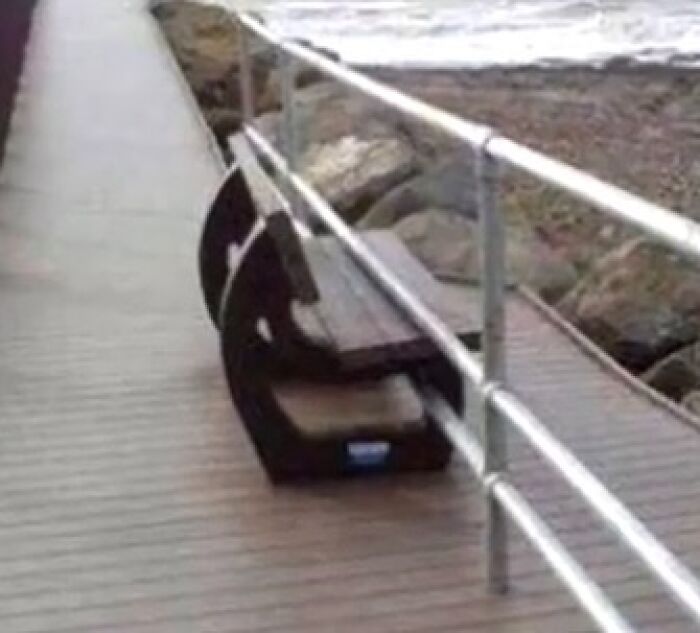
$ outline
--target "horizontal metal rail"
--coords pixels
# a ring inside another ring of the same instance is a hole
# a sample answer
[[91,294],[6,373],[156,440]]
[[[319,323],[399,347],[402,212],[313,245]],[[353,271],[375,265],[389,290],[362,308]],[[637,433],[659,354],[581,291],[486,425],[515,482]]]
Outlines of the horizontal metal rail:
[[665,585],[669,593],[688,613],[700,625],[700,584],[696,576],[671,553],[638,518],[597,479],[570,450],[563,446],[529,409],[511,393],[499,386],[491,392],[489,399],[511,424],[517,428],[539,455],[563,477],[598,514],[627,547],[645,564],[650,572]]
[[674,249],[682,252],[700,262],[700,224],[690,220],[573,167],[500,136],[490,127],[468,121],[403,93],[297,43],[287,41],[250,15],[238,14],[238,18],[243,25],[266,42],[313,67],[342,84],[352,88],[384,104],[412,119],[438,130],[477,149],[482,149],[495,158],[565,191],[619,219],[640,229]]
[[302,45],[284,39],[255,18],[244,13],[238,13],[237,18],[242,25],[261,39],[278,49],[320,71],[327,76],[372,98],[412,118],[420,121],[474,147],[481,147],[490,137],[493,131],[489,127],[467,121],[452,114],[434,107],[360,73]]
[[[563,584],[568,587],[580,605],[603,631],[633,631],[597,584],[590,579],[585,571],[563,546],[556,535],[540,517],[517,488],[504,477],[500,476],[485,482],[491,493],[507,513],[512,521],[519,527],[533,546],[549,564]],[[454,413],[451,407],[438,392],[428,387],[419,387],[421,396],[429,413],[465,460],[477,477],[483,477],[485,470],[484,452],[474,434]]]
[[494,158],[526,172],[540,180],[565,191],[577,198],[592,205],[613,218],[638,229],[675,251],[678,251],[700,264],[700,224],[604,181],[578,169],[500,136],[495,136],[487,143],[486,150]]
[[[500,419],[505,420],[522,434],[539,455],[579,494],[630,551],[641,560],[696,623],[700,625],[700,584],[695,576],[541,423],[528,407],[501,383],[498,357],[502,352],[502,300],[500,289],[503,251],[493,194],[495,186],[488,168],[480,174],[484,275],[486,290],[484,336],[491,362],[485,367],[461,345],[457,337],[385,266],[321,196],[292,169],[289,162],[254,128],[249,117],[243,129],[257,150],[269,160],[277,173],[301,196],[310,209],[335,236],[368,274],[434,343],[480,394],[486,414],[492,408],[497,417],[486,415],[485,449],[471,436],[464,435],[444,414],[440,419],[443,430],[485,483],[487,499],[495,499],[521,529],[600,628],[606,631],[627,631],[631,630],[604,594],[562,547],[554,535],[505,478],[505,454],[500,455]],[[491,128],[469,122],[404,94],[303,46],[284,40],[249,15],[238,14],[239,24],[281,51],[320,70],[328,76],[375,99],[413,119],[437,129],[471,146],[483,166],[493,159],[514,166],[593,205],[616,218],[641,229],[662,242],[700,261],[700,225],[560,162],[497,135]],[[489,530],[501,530],[495,516]],[[491,564],[498,565],[499,557],[492,557]],[[490,541],[491,550],[498,541]]]

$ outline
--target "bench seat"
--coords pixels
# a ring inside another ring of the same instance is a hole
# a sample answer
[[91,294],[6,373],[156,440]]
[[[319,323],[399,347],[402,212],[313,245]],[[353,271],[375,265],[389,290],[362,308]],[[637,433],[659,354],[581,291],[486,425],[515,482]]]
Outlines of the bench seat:
[[[336,238],[326,236],[303,241],[303,251],[319,290],[320,300],[311,306],[295,307],[295,319],[300,328],[311,338],[322,341],[337,356],[341,369],[349,371],[373,366],[380,367],[388,363],[422,360],[436,356],[435,346],[358,267]],[[466,297],[444,292],[442,284],[436,280],[408,250],[402,241],[390,230],[364,232],[362,236],[377,255],[399,278],[433,312],[472,349],[479,346],[479,325]]]

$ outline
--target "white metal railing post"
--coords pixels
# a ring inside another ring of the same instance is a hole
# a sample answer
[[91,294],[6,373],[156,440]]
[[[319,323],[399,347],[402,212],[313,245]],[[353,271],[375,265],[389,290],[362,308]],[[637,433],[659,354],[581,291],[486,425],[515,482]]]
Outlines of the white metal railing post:
[[[301,151],[300,146],[299,130],[296,99],[296,87],[298,72],[298,61],[283,50],[277,49],[280,78],[281,100],[282,104],[281,137],[282,152],[291,171],[297,172],[299,168]],[[302,199],[294,187],[288,184],[282,187],[288,198],[293,216],[306,224],[307,216]]]
[[253,79],[253,72],[248,29],[239,20],[237,24],[239,51],[239,79],[241,111],[241,117],[244,124],[251,124],[255,116],[254,88]]
[[[505,380],[505,355],[504,351],[505,325],[505,232],[503,218],[497,205],[498,167],[496,161],[486,152],[486,141],[476,153],[476,174],[480,230],[480,253],[481,257],[483,377],[486,393],[490,392],[489,385],[499,385]],[[482,433],[485,457],[484,464],[484,474],[487,514],[486,536],[487,578],[491,593],[505,593],[508,588],[508,543],[507,520],[502,508],[495,496],[493,487],[501,474],[507,471],[507,441],[504,421],[487,397],[481,397]]]

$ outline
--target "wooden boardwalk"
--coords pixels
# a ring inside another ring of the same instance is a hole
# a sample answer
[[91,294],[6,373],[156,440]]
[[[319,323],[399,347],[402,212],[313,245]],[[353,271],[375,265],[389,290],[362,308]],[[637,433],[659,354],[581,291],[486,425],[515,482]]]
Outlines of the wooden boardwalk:
[[[4,633],[128,632],[133,633],[307,632],[586,631],[593,629],[537,557],[516,537],[512,564],[514,591],[507,598],[488,597],[484,591],[480,542],[482,511],[477,485],[458,464],[445,474],[274,489],[268,484],[235,417],[225,388],[215,339],[201,303],[195,273],[195,250],[204,204],[221,173],[179,79],[140,0],[42,0],[39,5],[0,184],[0,629]],[[508,362],[513,383],[544,420],[689,564],[700,571],[700,435],[663,407],[651,404],[618,376],[596,363],[525,300],[510,300]],[[586,563],[642,631],[692,631],[683,616],[571,495],[520,443],[513,448],[514,478],[581,560]]]

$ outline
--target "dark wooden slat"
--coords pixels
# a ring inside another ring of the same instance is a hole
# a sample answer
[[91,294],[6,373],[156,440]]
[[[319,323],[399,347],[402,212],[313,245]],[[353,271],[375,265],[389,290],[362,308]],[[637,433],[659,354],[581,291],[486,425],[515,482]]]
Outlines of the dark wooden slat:
[[455,332],[463,336],[473,334],[469,346],[477,346],[476,334],[479,328],[478,307],[474,305],[475,297],[473,292],[446,292],[442,286],[430,273],[408,250],[405,244],[392,232],[378,231],[368,231],[362,235],[378,256],[391,270],[397,274],[402,282],[410,289],[447,325]]
[[341,385],[294,382],[289,381],[275,385],[274,391],[282,406],[298,428],[306,435],[317,437],[366,430],[377,432],[398,432],[422,429],[426,424],[422,405],[409,380],[399,374],[379,380],[355,382]]
[[347,347],[366,348],[369,342],[381,340],[383,337],[368,307],[355,292],[348,278],[356,276],[358,272],[353,263],[346,258],[338,260],[331,256],[331,249],[338,250],[339,246],[336,240],[329,238],[304,240],[304,252],[319,289],[320,302],[306,313],[301,315],[300,325],[306,330],[308,326],[304,318],[313,318],[317,324],[313,329],[327,334],[326,344],[337,352],[342,354]]
[[[434,345],[358,267],[335,238],[326,237],[304,241],[305,253],[320,290],[321,300],[313,310],[322,330],[327,331],[329,341],[346,367],[368,366],[390,358],[396,360],[414,360],[434,356],[436,352]],[[391,231],[372,231],[362,235],[377,253],[399,276],[402,281],[420,297],[459,334],[475,345],[478,338],[477,327],[469,295],[449,295],[440,291],[440,286]]]

